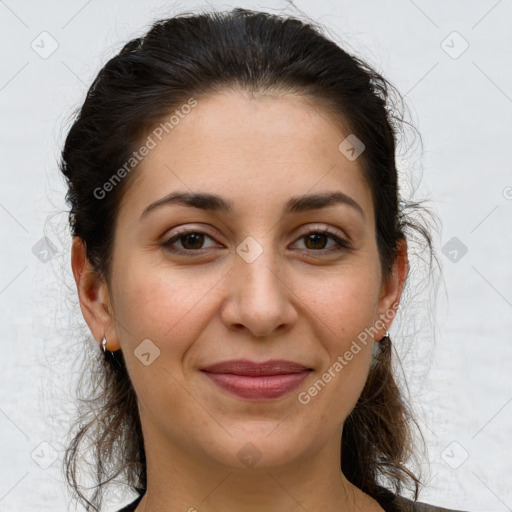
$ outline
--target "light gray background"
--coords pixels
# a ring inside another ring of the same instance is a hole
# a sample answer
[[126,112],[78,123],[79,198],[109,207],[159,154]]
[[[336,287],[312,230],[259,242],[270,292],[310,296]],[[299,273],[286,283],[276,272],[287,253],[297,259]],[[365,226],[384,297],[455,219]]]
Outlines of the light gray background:
[[[297,1],[293,3],[383,73],[404,93],[424,142],[423,157],[411,153],[401,164],[417,180],[417,168],[423,167],[419,198],[428,197],[442,224],[436,242],[444,270],[434,327],[421,323],[423,303],[408,312],[417,332],[407,337],[399,335],[399,317],[392,328],[429,451],[428,487],[421,495],[421,500],[447,507],[473,511],[512,511],[511,389],[512,359],[512,171],[510,161],[512,126],[512,0],[461,1]],[[71,114],[82,102],[88,87],[102,65],[130,39],[146,31],[153,19],[209,4],[83,0],[35,2],[0,1],[0,67],[1,171],[0,204],[1,239],[0,306],[2,337],[0,404],[0,511],[69,510],[68,498],[60,467],[73,406],[68,397],[73,385],[74,325],[84,324],[75,300],[69,261],[70,246],[64,200],[65,188],[56,164]],[[264,2],[211,2],[209,6],[225,8],[237,6],[299,14],[289,3],[268,0]],[[113,493],[111,511],[131,500],[131,496]],[[36,244],[45,236],[53,243],[55,253]],[[49,56],[43,52],[50,52],[53,39],[59,47]],[[462,256],[461,243],[468,249]]]

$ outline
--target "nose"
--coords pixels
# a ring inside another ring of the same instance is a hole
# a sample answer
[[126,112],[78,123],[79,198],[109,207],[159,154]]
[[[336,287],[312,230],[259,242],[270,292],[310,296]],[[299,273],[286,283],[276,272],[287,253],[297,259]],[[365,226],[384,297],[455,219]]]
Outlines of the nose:
[[253,337],[270,337],[275,333],[287,330],[295,323],[298,317],[297,309],[294,305],[294,297],[291,284],[284,273],[270,250],[265,249],[254,261],[247,261],[236,253],[234,266],[226,278],[226,297],[221,312],[221,318],[228,329],[241,332],[247,330]]

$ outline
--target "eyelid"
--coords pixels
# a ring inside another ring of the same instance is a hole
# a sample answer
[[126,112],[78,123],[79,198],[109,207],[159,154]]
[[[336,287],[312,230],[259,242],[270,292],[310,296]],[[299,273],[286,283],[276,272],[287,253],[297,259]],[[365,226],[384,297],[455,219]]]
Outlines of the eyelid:
[[301,231],[299,237],[306,235],[312,232],[325,232],[327,233],[343,239],[348,243],[350,239],[347,235],[338,228],[335,228],[325,224],[317,223],[310,223]]
[[[350,241],[350,238],[338,228],[333,228],[327,225],[319,223],[310,223],[300,230],[298,237],[306,235],[313,231],[317,231],[326,232],[335,236],[346,239],[347,243]],[[206,234],[214,239],[217,236],[208,231],[208,226],[198,225],[199,227],[188,225],[183,226],[179,226],[174,229],[171,237],[167,235],[163,237],[164,241],[168,240],[180,234],[187,234],[193,232],[198,232]]]
[[179,237],[179,235],[183,235],[191,233],[202,233],[214,239],[217,235],[212,234],[209,230],[207,226],[200,225],[196,226],[186,225],[184,226],[179,226],[173,229],[171,235],[167,234],[169,230],[166,233],[162,238],[164,242],[165,242],[173,238]]

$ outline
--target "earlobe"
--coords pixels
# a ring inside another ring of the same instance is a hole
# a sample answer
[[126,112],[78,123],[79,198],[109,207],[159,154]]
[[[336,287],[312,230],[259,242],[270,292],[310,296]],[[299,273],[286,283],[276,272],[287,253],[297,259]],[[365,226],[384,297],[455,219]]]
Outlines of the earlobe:
[[87,258],[84,242],[78,237],[74,237],[72,246],[71,257],[71,264],[80,303],[82,314],[95,340],[100,343],[105,335],[109,341],[109,350],[115,350],[119,348],[114,329],[114,322],[109,301],[107,285],[94,269]]

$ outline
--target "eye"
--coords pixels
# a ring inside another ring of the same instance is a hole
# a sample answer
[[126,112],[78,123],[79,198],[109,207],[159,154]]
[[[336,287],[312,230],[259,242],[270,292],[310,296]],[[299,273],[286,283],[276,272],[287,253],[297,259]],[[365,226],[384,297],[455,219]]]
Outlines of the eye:
[[[189,255],[193,252],[197,252],[202,251],[205,238],[212,240],[214,239],[207,234],[200,231],[189,230],[187,231],[182,231],[164,242],[162,245],[165,249],[177,254]],[[182,248],[176,247],[174,245],[177,241],[181,244]]]
[[[331,232],[328,230],[323,230],[313,229],[302,235],[299,240],[304,240],[306,247],[304,250],[309,254],[322,252],[325,253],[330,253],[345,250],[350,248],[350,245],[336,234]],[[334,245],[326,249],[325,247],[326,243],[329,239],[334,241]]]
[[[308,254],[317,256],[322,253],[329,253],[350,249],[350,245],[336,234],[324,229],[312,229],[299,237],[299,241],[305,240],[306,248],[302,249]],[[202,253],[204,250],[215,246],[205,247],[203,245],[206,239],[215,240],[205,232],[194,230],[183,230],[173,236],[161,244],[167,250],[176,254],[186,255],[190,256],[194,253]],[[335,243],[332,247],[325,248],[326,243],[329,239]],[[177,241],[182,247],[175,247]]]

